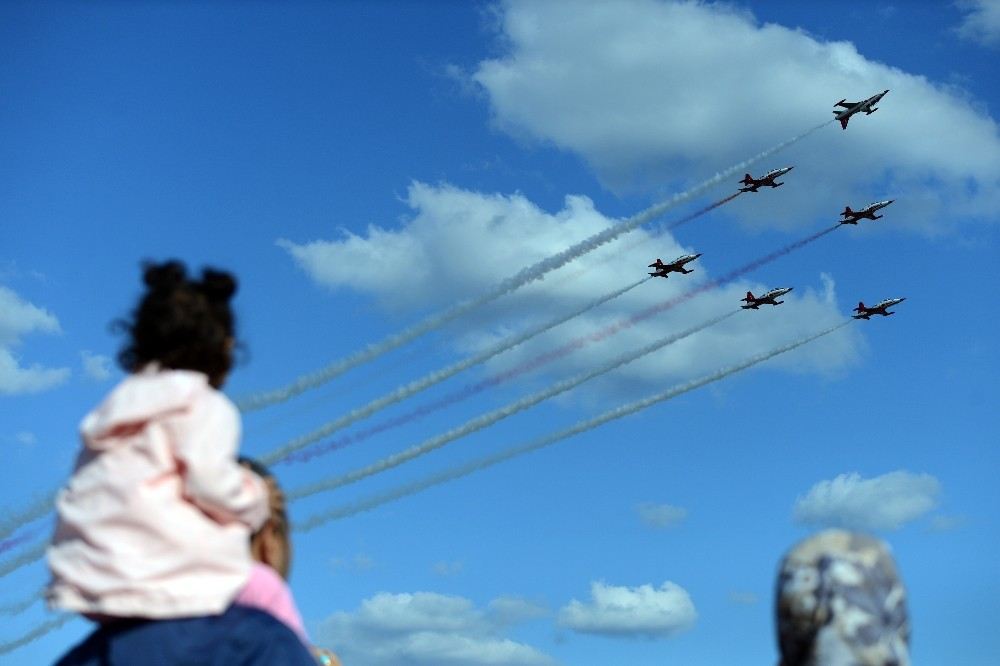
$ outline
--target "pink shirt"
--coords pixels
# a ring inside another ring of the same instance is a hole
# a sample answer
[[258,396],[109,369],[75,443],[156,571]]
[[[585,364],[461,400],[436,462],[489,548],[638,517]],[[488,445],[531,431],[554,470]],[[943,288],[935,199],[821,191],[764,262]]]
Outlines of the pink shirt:
[[240,417],[233,403],[209,385],[205,375],[193,371],[164,370],[152,366],[123,380],[80,425],[84,445],[72,476],[57,498],[58,524],[47,554],[52,577],[47,596],[52,607],[100,616],[167,618],[221,613],[244,587],[251,569],[248,536],[266,520],[269,512],[265,482],[235,461],[240,435]]
[[264,610],[285,624],[297,634],[305,645],[309,646],[309,641],[299,612],[296,606],[290,590],[283,578],[271,567],[258,562],[253,562],[248,582],[235,599],[234,603]]

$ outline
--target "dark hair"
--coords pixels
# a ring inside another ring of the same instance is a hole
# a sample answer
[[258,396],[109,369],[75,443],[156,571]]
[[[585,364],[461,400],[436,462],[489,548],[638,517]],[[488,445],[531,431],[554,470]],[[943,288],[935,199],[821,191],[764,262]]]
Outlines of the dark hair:
[[239,456],[237,461],[248,468],[263,479],[273,478],[273,475],[269,469],[262,463],[256,459],[245,456]]
[[143,279],[147,289],[139,304],[131,314],[131,319],[117,322],[118,326],[127,332],[129,339],[118,355],[119,364],[126,372],[135,372],[151,362],[158,362],[163,368],[195,370],[207,375],[212,386],[219,389],[232,366],[235,337],[235,318],[229,302],[237,290],[237,282],[230,273],[208,268],[202,269],[201,281],[188,278],[185,264],[176,260],[169,260],[159,264],[150,262],[143,263]]

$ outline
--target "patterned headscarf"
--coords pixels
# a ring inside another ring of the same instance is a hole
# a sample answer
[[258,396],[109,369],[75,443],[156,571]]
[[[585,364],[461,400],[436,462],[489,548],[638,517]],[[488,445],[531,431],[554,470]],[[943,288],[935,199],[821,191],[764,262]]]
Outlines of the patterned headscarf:
[[887,546],[873,538],[839,530],[828,530],[795,545],[784,559],[779,570],[776,594],[777,633],[781,659],[780,666],[910,666],[908,647],[910,632],[903,585],[900,581]]

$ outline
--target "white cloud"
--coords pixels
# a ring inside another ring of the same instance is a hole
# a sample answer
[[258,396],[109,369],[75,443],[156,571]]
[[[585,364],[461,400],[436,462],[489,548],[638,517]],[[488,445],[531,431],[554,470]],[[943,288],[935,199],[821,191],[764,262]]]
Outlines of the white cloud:
[[111,359],[107,356],[96,354],[85,350],[81,352],[81,359],[84,369],[85,374],[92,379],[99,381],[105,381],[111,377]]
[[758,604],[759,599],[758,595],[752,592],[744,591],[731,591],[729,597],[731,603],[742,606],[749,606]]
[[648,526],[661,529],[676,526],[686,518],[688,512],[685,508],[673,506],[668,504],[656,504],[647,502],[637,505],[636,510],[642,522]]
[[34,333],[59,333],[61,329],[55,316],[48,312],[22,299],[12,290],[0,285],[0,394],[11,395],[40,392],[54,387],[67,381],[71,371],[67,368],[47,368],[37,364],[23,367],[11,349],[20,343],[22,337]]
[[556,662],[534,648],[502,636],[502,632],[510,623],[510,612],[519,612],[518,619],[524,619],[524,610],[531,602],[515,604],[512,598],[507,597],[492,601],[486,612],[477,608],[466,598],[425,592],[410,594],[381,593],[363,601],[359,609],[352,613],[338,612],[322,622],[317,633],[317,644],[331,646],[346,663],[361,666],[387,666],[401,664],[412,666],[548,666]]
[[794,517],[799,522],[812,525],[867,530],[894,530],[930,512],[937,504],[941,489],[938,479],[928,474],[915,474],[901,470],[864,480],[858,473],[841,474],[832,480],[824,480],[814,485],[805,496],[797,498],[794,508]]
[[963,38],[991,47],[1000,47],[1000,0],[961,0],[958,4],[961,9],[967,12],[957,30],[958,34]]
[[967,520],[964,516],[946,515],[934,515],[930,518],[928,526],[929,531],[938,533],[949,532],[962,528],[967,524]]
[[37,437],[34,433],[27,431],[20,431],[14,437],[16,442],[22,446],[27,447],[32,447],[38,442]]
[[658,589],[648,584],[633,588],[612,586],[599,581],[591,584],[591,602],[584,603],[574,599],[560,610],[558,620],[560,625],[578,632],[617,637],[638,637],[661,638],[670,637],[693,626],[698,616],[689,595],[684,589],[669,581],[662,584]]
[[[588,197],[568,196],[564,208],[554,213],[544,211],[521,195],[487,195],[447,186],[437,187],[416,183],[410,187],[407,200],[415,215],[399,229],[370,228],[366,237],[349,235],[339,240],[281,244],[309,276],[326,287],[356,289],[376,298],[387,310],[440,306],[481,294],[506,277],[616,223],[595,209]],[[514,292],[489,308],[482,309],[456,343],[461,352],[469,353],[493,345],[515,331],[540,324],[646,275],[645,267],[656,255],[668,260],[697,248],[681,246],[669,233],[658,237],[641,228]],[[817,289],[799,283],[785,305],[759,312],[741,312],[723,323],[616,371],[609,379],[635,390],[652,383],[661,386],[665,378],[683,378],[713,370],[809,333],[840,320],[832,277],[821,275]],[[719,269],[732,270],[732,260],[722,254],[707,253],[693,265],[695,273],[650,282],[493,360],[488,370],[503,371],[557,345],[630,317],[649,307],[678,296],[703,283]],[[546,367],[551,374],[565,376],[737,308],[747,289],[756,292],[778,285],[739,280],[640,322],[599,343],[590,344]],[[772,365],[795,371],[835,372],[859,358],[862,343],[857,328],[850,327],[775,360]],[[398,257],[393,248],[408,248]]]
[[365,553],[358,553],[351,557],[336,557],[331,559],[330,564],[333,569],[343,569],[355,572],[364,572],[373,569],[376,565],[375,560],[369,555]]
[[463,563],[460,561],[439,561],[434,564],[432,568],[433,572],[438,575],[443,577],[457,575],[463,570]]
[[518,597],[504,596],[490,601],[488,605],[488,615],[492,621],[501,626],[505,626],[517,624],[530,620],[546,616],[550,611],[542,604]]
[[898,199],[880,225],[919,227],[929,231],[970,218],[996,219],[1000,200],[1000,141],[996,123],[961,92],[862,56],[851,42],[824,42],[804,32],[773,24],[759,24],[750,12],[726,3],[665,2],[648,0],[591,3],[512,1],[503,4],[500,27],[504,55],[480,63],[471,76],[488,95],[496,124],[514,135],[541,140],[581,155],[611,188],[653,188],[698,180],[828,119],[838,99],[857,100],[890,88],[876,115],[855,117],[846,132],[834,123],[756,169],[760,171],[787,164],[797,165],[781,189],[739,198],[726,212],[752,225],[787,227],[816,225],[816,219],[834,220],[846,203],[856,207],[878,197]]
[[50,333],[57,333],[61,331],[57,318],[49,312],[34,305],[22,299],[12,290],[0,285],[0,346],[7,347],[17,344],[21,337],[35,332]]

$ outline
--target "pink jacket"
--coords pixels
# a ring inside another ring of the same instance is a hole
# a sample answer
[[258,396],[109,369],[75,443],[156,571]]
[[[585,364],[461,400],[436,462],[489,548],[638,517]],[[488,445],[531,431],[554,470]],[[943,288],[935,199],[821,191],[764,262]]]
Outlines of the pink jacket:
[[84,446],[68,484],[57,498],[58,524],[47,556],[53,578],[47,596],[51,606],[98,616],[167,618],[221,613],[246,583],[250,570],[249,537],[268,517],[267,489],[262,480],[235,462],[240,434],[240,417],[233,403],[208,384],[205,374],[190,371],[164,370],[152,366],[123,380],[96,410],[86,416],[80,426]]
[[287,583],[276,571],[266,564],[253,562],[248,582],[236,598],[234,603],[260,609],[269,613],[294,631],[305,645],[309,647],[309,640],[304,627],[302,619]]

